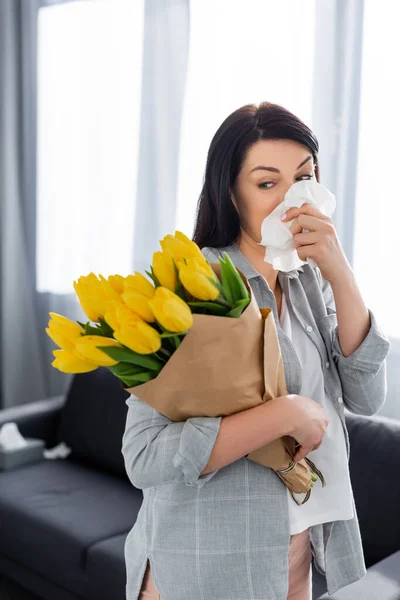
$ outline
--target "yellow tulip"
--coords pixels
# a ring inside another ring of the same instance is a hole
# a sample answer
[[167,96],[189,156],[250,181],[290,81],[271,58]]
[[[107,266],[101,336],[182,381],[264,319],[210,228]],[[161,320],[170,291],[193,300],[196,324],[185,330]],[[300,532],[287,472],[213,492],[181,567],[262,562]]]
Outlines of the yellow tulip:
[[123,317],[121,320],[121,327],[113,332],[114,337],[122,344],[137,353],[142,354],[149,354],[157,352],[160,348],[162,344],[162,340],[158,331],[141,319],[137,319],[136,321],[128,321],[125,325]]
[[[143,354],[147,354],[157,352],[161,346],[162,341],[159,333],[156,329],[149,325],[136,313],[123,303],[114,302],[110,306],[108,311],[105,316],[105,320],[113,328],[113,336],[124,345],[136,352]],[[153,322],[155,320],[153,315]]]
[[124,303],[115,301],[110,304],[104,318],[106,322],[113,330],[113,331],[119,329],[121,325],[121,319],[124,319],[125,324],[129,320],[134,321],[141,320],[141,317],[135,313]]
[[[110,326],[112,330],[118,329],[119,325],[119,321],[118,323],[116,308],[119,303],[116,302],[112,302],[108,307],[107,311],[104,316],[104,319],[109,326]],[[123,306],[127,306],[124,303]]]
[[178,230],[175,230],[175,237],[185,243],[189,244],[190,245],[195,243],[187,236],[182,232]]
[[146,322],[155,322],[154,316],[148,305],[149,301],[154,296],[155,288],[140,272],[135,271],[135,275],[128,275],[125,280],[124,292],[121,294],[121,298],[126,305]]
[[76,342],[76,352],[85,359],[99,366],[109,367],[118,364],[119,361],[113,359],[106,355],[103,351],[98,348],[98,346],[107,346],[122,347],[115,339],[105,337],[98,335],[89,335],[80,337]]
[[160,241],[161,248],[172,255],[178,266],[178,262],[182,263],[183,259],[188,258],[198,258],[200,261],[207,262],[199,247],[181,232],[177,231],[175,236],[168,234]]
[[185,289],[197,299],[204,301],[214,301],[220,294],[218,288],[213,285],[207,278],[208,276],[218,282],[218,278],[210,266],[201,262],[193,258],[187,260],[187,264],[182,266],[179,271],[179,277]]
[[52,354],[56,357],[52,363],[51,362],[52,366],[65,373],[83,373],[93,371],[99,367],[91,362],[77,356],[75,353],[68,350],[60,349],[62,350],[54,350]]
[[[124,285],[125,279],[120,276],[119,275],[113,276],[113,286],[108,280],[103,277],[103,275],[99,274],[99,278],[101,282],[103,294],[104,301],[108,307],[109,302],[116,301],[121,301],[120,295],[117,291],[114,286],[117,285],[120,286],[121,282],[120,277],[122,278]],[[103,319],[104,317],[104,311],[103,313]],[[117,280],[114,278],[117,277]]]
[[153,285],[144,275],[137,271],[136,270],[134,275],[128,275],[125,279],[125,291],[127,288],[131,288],[139,292],[148,298],[152,298],[154,294],[155,289]]
[[[175,292],[177,283],[175,273],[173,262],[173,258],[171,254],[167,252],[163,251],[158,251],[153,253],[153,258],[152,265],[154,273],[158,280],[161,285]],[[177,264],[178,270],[179,268]]]
[[119,295],[124,291],[124,286],[125,278],[118,274],[114,274],[116,275],[110,275],[108,278],[108,282]]
[[101,275],[97,276],[92,272],[87,276],[83,276],[79,277],[77,282],[73,281],[73,286],[83,310],[90,320],[94,322],[99,322],[99,318],[104,319],[104,315],[107,310],[108,305],[112,300],[121,301],[120,296],[110,283]]
[[149,301],[149,305],[156,319],[167,331],[176,333],[188,330],[193,325],[193,316],[189,306],[180,297],[170,290],[162,286],[157,288],[153,299]]
[[[207,262],[202,252],[198,245],[189,238],[182,232],[176,229],[175,234],[175,238],[185,243],[190,247],[193,254],[193,257],[197,259],[206,264],[207,264]],[[191,255],[187,257],[190,258],[192,254]]]
[[52,318],[48,324],[48,328],[46,328],[46,332],[56,345],[63,349],[73,351],[77,339],[81,337],[81,333],[84,333],[84,329],[78,324],[59,314],[52,312],[48,313]]

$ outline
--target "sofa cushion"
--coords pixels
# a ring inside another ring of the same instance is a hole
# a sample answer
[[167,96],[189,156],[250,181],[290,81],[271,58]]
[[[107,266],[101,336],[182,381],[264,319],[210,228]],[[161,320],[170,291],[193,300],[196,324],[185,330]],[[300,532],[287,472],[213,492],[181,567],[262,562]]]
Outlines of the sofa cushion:
[[87,552],[87,571],[89,582],[89,586],[87,596],[89,600],[97,600],[124,599],[126,594],[126,571],[124,551],[124,547],[127,534],[122,534],[99,542],[91,546]]
[[[4,591],[0,584],[0,596],[1,600],[79,600],[82,596],[78,596],[51,582],[47,578],[37,574],[30,569],[22,566],[19,562],[12,560],[0,553],[0,581],[3,574],[10,581],[9,590],[6,587]],[[24,593],[17,588],[23,586]],[[19,587],[14,589],[13,582]]]
[[72,380],[66,396],[66,401],[62,412],[57,436],[59,442],[63,441],[71,450],[70,458],[79,460],[100,468],[109,470],[122,476],[127,479],[122,452],[122,437],[124,432],[128,407],[125,402],[130,394],[123,389],[120,380],[107,369],[103,367],[88,373],[76,374]]
[[0,553],[67,590],[84,597],[88,585],[87,562],[87,552],[94,544],[111,537],[128,533],[136,521],[143,497],[142,492],[117,475],[107,474],[69,460],[43,460],[37,463],[0,473],[0,520],[1,524]]

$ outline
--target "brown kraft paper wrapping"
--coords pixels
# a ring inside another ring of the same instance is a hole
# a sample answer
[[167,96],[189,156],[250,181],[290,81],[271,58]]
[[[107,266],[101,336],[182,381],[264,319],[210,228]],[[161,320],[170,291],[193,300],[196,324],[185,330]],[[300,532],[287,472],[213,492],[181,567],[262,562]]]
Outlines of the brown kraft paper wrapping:
[[[268,308],[259,308],[252,290],[245,276],[237,269],[249,292],[251,299],[239,318],[194,313],[192,326],[181,342],[180,346],[172,355],[155,379],[136,386],[124,389],[150,405],[173,421],[182,421],[191,417],[206,416],[210,417],[225,416],[256,406],[267,401],[287,394],[282,357],[272,310]],[[315,467],[307,458],[295,463],[291,460],[295,453],[296,440],[290,436],[284,436],[250,453],[248,459],[273,470],[291,468],[287,473],[276,473],[289,489],[297,505],[307,501],[311,491],[311,473],[309,463]],[[220,265],[212,262],[211,267],[221,281]],[[292,493],[308,493],[302,502],[297,502]]]

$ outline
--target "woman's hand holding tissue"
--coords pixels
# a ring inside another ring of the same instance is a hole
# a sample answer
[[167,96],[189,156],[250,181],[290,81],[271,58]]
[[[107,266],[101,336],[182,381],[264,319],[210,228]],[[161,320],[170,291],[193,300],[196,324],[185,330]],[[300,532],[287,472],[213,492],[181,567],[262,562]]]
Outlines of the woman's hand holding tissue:
[[[309,257],[315,260],[320,270],[323,277],[332,284],[336,280],[342,279],[345,274],[352,272],[351,267],[346,257],[335,229],[332,218],[321,212],[316,206],[309,203],[304,203],[299,207],[290,207],[282,217],[282,221],[288,221],[294,219],[290,227],[297,253],[300,259],[304,261]],[[303,232],[303,228],[309,230]]]
[[[369,312],[364,302],[350,265],[347,260],[337,235],[332,219],[324,214],[317,207],[305,202],[302,206],[289,208],[281,220],[286,221],[294,219],[290,229],[293,235],[296,250],[300,259],[305,260],[307,256],[313,258],[316,262],[324,279],[330,282],[335,302],[338,326],[338,337],[343,354],[346,358],[358,348],[369,332],[371,324]],[[310,231],[302,232],[303,227]]]

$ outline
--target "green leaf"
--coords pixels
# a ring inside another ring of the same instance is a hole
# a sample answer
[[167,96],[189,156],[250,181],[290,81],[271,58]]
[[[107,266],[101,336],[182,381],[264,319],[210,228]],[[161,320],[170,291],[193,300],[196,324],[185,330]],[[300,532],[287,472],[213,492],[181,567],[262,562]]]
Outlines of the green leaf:
[[[163,338],[171,338],[176,336],[178,334],[174,333],[164,333],[160,334],[160,337]],[[179,335],[182,335],[182,333],[179,333]]]
[[180,345],[182,340],[179,337],[179,335],[176,335],[174,338],[174,342],[176,346],[176,349],[178,349]]
[[153,274],[150,272],[146,270],[145,271],[145,272],[152,280],[155,286],[155,287],[159,287],[156,284],[155,277],[155,275],[153,279]]
[[234,290],[232,284],[229,271],[226,264],[225,260],[220,258],[221,270],[221,276],[223,291],[225,297],[230,306],[234,304],[237,299],[234,294]]
[[151,272],[151,276],[155,284],[155,286],[156,288],[161,286],[161,284],[156,276],[152,265],[150,266]]
[[143,383],[151,380],[155,378],[156,376],[155,372],[153,371],[147,371],[137,375],[134,377],[128,379],[131,379],[136,381],[139,383]]
[[244,309],[250,303],[250,299],[249,298],[247,299],[239,300],[239,301],[235,303],[234,307],[226,314],[226,316],[235,318],[239,318],[241,315]]
[[77,321],[78,325],[80,325],[84,330],[86,326],[86,324],[82,323],[79,321]]
[[99,317],[99,321],[101,328],[102,333],[104,336],[112,338],[113,336],[113,330],[108,324],[106,321],[100,318]]
[[224,255],[226,262],[227,274],[229,274],[231,284],[234,298],[234,302],[241,299],[250,298],[250,295],[243,281],[231,259],[229,255],[224,251]]
[[119,378],[128,388],[136,386],[151,380],[155,378],[156,376],[155,372],[143,372],[143,373],[137,376],[127,377],[119,377]]
[[113,367],[108,367],[108,369],[129,387],[131,387],[150,380],[155,378],[158,374],[153,371],[144,371],[142,370],[135,373],[132,372],[132,364],[130,367],[131,372],[121,369],[120,371],[117,367],[120,365],[116,365]]
[[87,322],[85,326],[85,335],[102,335],[101,328],[100,331],[98,327],[91,326],[89,322]]
[[229,311],[229,307],[227,307],[217,303],[209,301],[197,301],[195,302],[188,302],[189,307],[190,306],[207,309],[211,311],[213,315],[214,314],[219,315],[224,315]]
[[126,347],[108,346],[98,346],[103,352],[113,359],[122,362],[127,362],[155,371],[159,371],[164,364],[160,360],[149,355],[143,355],[135,352]]
[[120,377],[129,377],[136,376],[143,372],[143,367],[134,365],[131,363],[124,362],[120,362],[116,365],[107,368],[114,374]]
[[185,303],[187,303],[185,289],[180,279],[177,279],[176,289],[175,290],[175,294],[181,298]]

